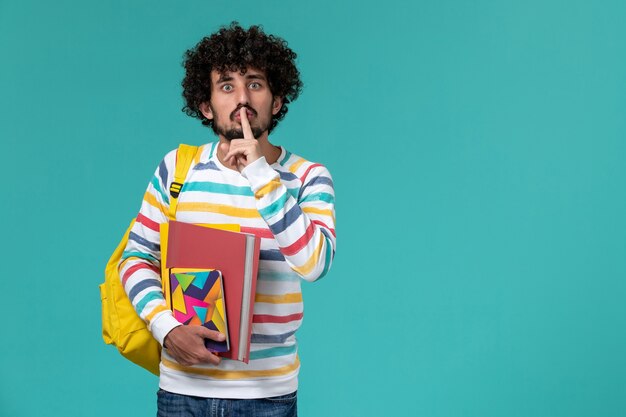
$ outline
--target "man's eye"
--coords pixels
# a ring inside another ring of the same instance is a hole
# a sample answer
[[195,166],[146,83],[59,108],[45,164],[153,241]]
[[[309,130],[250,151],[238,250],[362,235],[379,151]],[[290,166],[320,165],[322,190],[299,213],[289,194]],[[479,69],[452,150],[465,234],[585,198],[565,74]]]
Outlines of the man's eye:
[[252,82],[249,87],[252,89],[259,89],[261,87],[260,83],[256,82]]
[[223,85],[222,88],[223,91],[228,92],[232,91],[233,87],[231,85],[227,84],[225,85]]

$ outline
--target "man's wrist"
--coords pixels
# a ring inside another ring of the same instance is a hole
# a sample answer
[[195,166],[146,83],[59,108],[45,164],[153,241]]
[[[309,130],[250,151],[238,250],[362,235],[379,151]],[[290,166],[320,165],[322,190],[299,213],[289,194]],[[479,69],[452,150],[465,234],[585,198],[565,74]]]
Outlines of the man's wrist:
[[278,173],[268,164],[264,156],[249,164],[241,171],[241,175],[245,177],[249,182],[253,191],[256,191],[277,177],[278,177]]
[[176,327],[180,326],[182,324],[173,317],[172,311],[167,311],[153,319],[150,325],[150,330],[154,338],[164,347],[164,341],[167,335]]
[[163,340],[163,342],[162,347],[167,349],[168,348],[167,343],[168,345],[168,337],[171,335],[172,331],[178,327],[182,326],[182,324],[178,325],[180,326],[176,326],[169,331],[165,336]]

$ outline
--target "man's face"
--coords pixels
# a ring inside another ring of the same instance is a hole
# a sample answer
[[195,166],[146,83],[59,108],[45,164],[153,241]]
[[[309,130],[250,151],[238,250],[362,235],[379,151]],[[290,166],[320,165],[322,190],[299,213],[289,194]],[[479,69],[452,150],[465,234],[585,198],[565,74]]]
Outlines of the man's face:
[[228,140],[243,138],[243,134],[239,110],[244,106],[247,111],[247,117],[250,123],[254,136],[258,139],[262,136],[267,134],[272,118],[280,109],[282,105],[282,99],[272,95],[264,72],[250,67],[244,75],[239,72],[230,72],[220,73],[214,70],[211,74],[211,98],[209,103],[204,103],[200,107],[205,117],[213,121],[213,130],[219,135]]

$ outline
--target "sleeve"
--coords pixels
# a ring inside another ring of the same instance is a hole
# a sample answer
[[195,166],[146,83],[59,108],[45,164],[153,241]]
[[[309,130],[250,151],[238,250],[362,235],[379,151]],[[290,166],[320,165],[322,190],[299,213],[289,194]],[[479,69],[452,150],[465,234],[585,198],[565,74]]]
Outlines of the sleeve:
[[176,151],[169,152],[160,164],[150,182],[144,195],[141,207],[129,236],[128,242],[120,262],[119,271],[123,286],[139,316],[144,320],[155,338],[162,346],[164,337],[174,328],[180,325],[166,305],[162,290],[160,271],[161,254],[160,249],[160,224],[168,222],[169,198],[167,184],[171,183],[173,176],[173,169],[175,165]]
[[336,242],[335,225],[335,200],[333,182],[329,171],[322,165],[309,163],[304,174],[301,178],[302,185],[297,199],[289,193],[287,188],[280,180],[279,174],[262,158],[248,165],[241,173],[247,178],[255,195],[258,210],[268,225],[278,244],[281,253],[291,268],[307,281],[314,281],[324,276],[328,271],[334,258]]

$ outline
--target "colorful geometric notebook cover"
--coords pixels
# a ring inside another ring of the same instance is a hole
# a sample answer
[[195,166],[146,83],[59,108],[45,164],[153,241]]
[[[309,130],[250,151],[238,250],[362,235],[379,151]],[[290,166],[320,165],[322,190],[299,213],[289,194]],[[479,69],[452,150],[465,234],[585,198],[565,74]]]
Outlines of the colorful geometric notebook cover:
[[221,271],[208,269],[170,268],[170,287],[171,295],[170,299],[174,317],[180,322],[186,325],[201,325],[209,329],[218,331],[226,335],[226,340],[222,343],[205,338],[205,347],[214,352],[226,352],[230,350],[222,276]]

